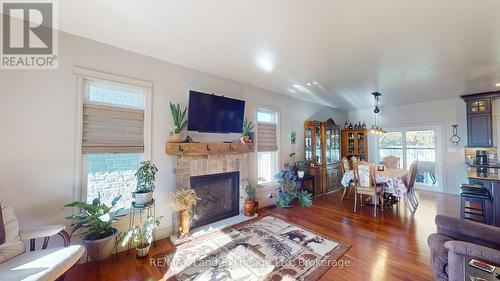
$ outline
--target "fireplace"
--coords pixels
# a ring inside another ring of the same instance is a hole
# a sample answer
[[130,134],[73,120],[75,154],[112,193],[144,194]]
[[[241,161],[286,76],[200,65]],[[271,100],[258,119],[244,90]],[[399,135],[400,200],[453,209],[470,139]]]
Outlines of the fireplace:
[[194,206],[194,213],[197,218],[194,222],[194,227],[198,227],[231,217],[235,216],[239,214],[239,172],[232,172],[195,176],[190,177],[191,188],[195,190],[197,195],[201,200]]

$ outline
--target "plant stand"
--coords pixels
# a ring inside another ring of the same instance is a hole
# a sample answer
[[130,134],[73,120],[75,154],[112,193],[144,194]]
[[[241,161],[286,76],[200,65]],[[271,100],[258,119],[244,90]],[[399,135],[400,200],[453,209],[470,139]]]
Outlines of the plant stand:
[[[155,199],[154,201],[154,198],[151,202],[144,205],[140,204],[137,204],[134,202],[131,203],[131,207],[129,211],[129,230],[131,230],[134,225],[135,221],[135,217],[138,213],[138,219],[140,224],[144,223],[143,222],[143,213],[146,212],[146,215],[156,217]],[[157,242],[156,229],[154,229],[153,232],[153,246],[155,247],[157,246]],[[128,243],[128,250],[127,255],[129,255],[132,247],[132,242],[131,239]]]

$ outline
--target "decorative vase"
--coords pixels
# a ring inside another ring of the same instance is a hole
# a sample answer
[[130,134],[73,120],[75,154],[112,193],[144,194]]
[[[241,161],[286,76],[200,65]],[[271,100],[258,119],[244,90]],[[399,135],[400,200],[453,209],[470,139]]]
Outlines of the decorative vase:
[[250,137],[248,136],[243,136],[243,139],[244,143],[249,143]]
[[134,192],[133,195],[134,201],[136,205],[147,205],[147,204],[152,202],[153,198],[153,192],[140,193]]
[[176,143],[180,143],[182,140],[180,133],[175,133],[172,135],[171,136],[169,140],[169,142]]
[[253,216],[254,214],[254,208],[255,204],[254,200],[248,199],[246,201],[245,199],[244,211],[244,215],[247,216]]
[[149,251],[151,244],[149,243],[145,243],[141,245],[138,245],[136,248],[137,256],[140,258],[146,257],[149,253]]
[[92,261],[100,261],[105,259],[109,257],[113,250],[114,242],[113,244],[114,239],[117,234],[117,230],[114,228],[112,228],[110,234],[103,238],[95,240],[86,239],[86,237],[82,238],[82,241],[85,246],[87,252]]
[[190,229],[190,221],[189,214],[187,210],[182,210],[180,211],[179,212],[179,237],[182,238],[188,236]]
[[305,171],[299,171],[297,172],[298,178],[302,179],[304,177],[305,173]]

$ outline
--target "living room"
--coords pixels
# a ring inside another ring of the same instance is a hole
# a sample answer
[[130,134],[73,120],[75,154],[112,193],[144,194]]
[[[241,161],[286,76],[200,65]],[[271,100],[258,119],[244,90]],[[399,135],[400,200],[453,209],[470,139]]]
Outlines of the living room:
[[[177,1],[140,3],[109,1],[42,1],[50,6],[2,0],[2,46],[0,76],[0,119],[1,137],[0,194],[3,222],[0,231],[0,280],[190,280],[383,280],[484,280],[494,280],[499,271],[500,186],[497,147],[500,136],[500,70],[498,26],[500,3],[488,0],[481,3],[414,1],[405,4],[387,0],[379,3],[307,2]],[[457,249],[462,247],[476,251],[466,256]]]

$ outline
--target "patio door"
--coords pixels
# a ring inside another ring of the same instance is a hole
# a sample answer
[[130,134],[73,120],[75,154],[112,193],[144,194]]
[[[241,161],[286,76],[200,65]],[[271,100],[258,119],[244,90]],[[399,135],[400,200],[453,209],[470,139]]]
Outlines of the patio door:
[[436,125],[432,126],[416,126],[400,128],[390,128],[387,133],[379,137],[378,145],[379,153],[379,158],[381,161],[384,157],[392,155],[400,158],[400,164],[401,168],[408,169],[413,162],[418,160],[418,164],[416,180],[415,184],[416,188],[425,189],[436,191],[441,191],[443,184],[441,154],[441,126]]

